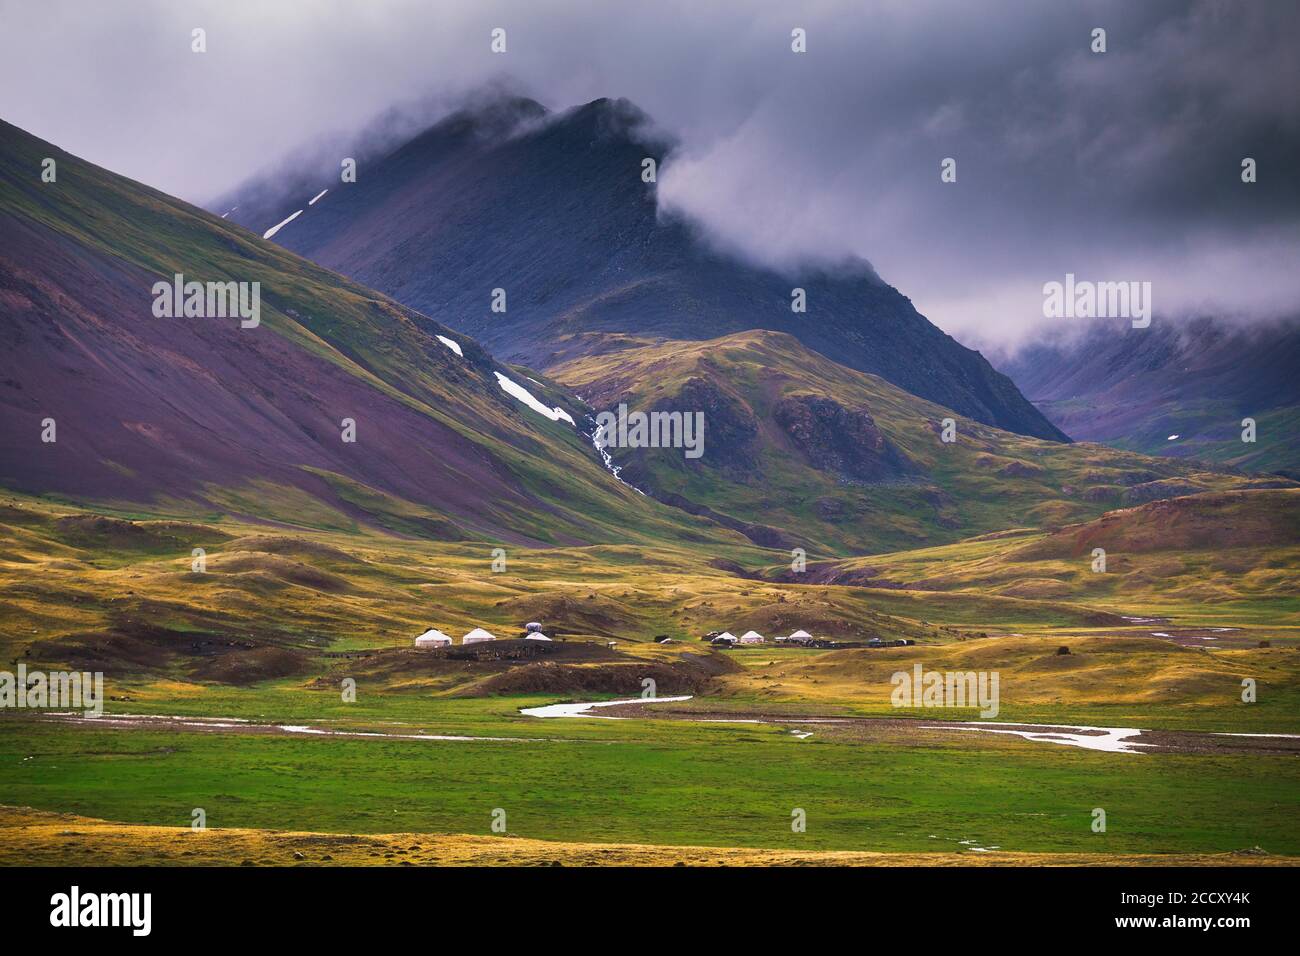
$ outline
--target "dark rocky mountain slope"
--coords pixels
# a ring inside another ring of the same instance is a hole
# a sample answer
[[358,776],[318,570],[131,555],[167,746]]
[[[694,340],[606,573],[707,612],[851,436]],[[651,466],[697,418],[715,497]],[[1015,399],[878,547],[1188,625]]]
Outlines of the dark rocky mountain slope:
[[[642,182],[642,162],[647,156],[663,162],[671,150],[655,137],[647,118],[626,101],[599,100],[554,116],[531,100],[509,99],[447,118],[383,158],[360,167],[356,183],[322,182],[309,195],[301,187],[271,203],[269,184],[262,180],[212,206],[261,234],[301,209],[302,213],[273,236],[283,246],[353,278],[474,337],[500,357],[544,369],[593,347],[592,332],[701,340],[757,328],[787,332],[817,352],[988,424],[1049,440],[1067,440],[985,359],[936,328],[862,261],[786,275],[744,263],[709,246],[690,225],[658,208],[654,186]],[[793,287],[806,289],[807,313],[791,312]],[[493,289],[506,290],[506,313],[490,311]],[[312,205],[316,192],[330,190]]]

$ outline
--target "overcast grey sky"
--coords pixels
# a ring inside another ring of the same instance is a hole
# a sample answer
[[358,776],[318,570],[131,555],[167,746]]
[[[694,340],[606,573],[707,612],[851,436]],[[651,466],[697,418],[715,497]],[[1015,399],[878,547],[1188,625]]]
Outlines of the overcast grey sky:
[[[861,254],[940,326],[974,345],[992,345],[1042,328],[1042,284],[1072,272],[1083,279],[1152,281],[1156,313],[1210,312],[1250,317],[1300,313],[1300,15],[1293,0],[1101,0],[1077,3],[1012,0],[833,0],[782,3],[751,0],[529,0],[525,2],[410,0],[0,0],[0,116],[96,163],[201,204],[322,135],[357,130],[394,104],[450,100],[501,77],[556,110],[603,96],[626,96],[678,137],[682,146],[660,175],[660,200],[702,222],[719,243],[772,264]],[[1258,183],[1242,184],[1239,164],[1247,155],[1258,160]],[[507,29],[507,54],[488,49],[493,27]],[[790,30],[807,30],[807,54],[791,53]],[[192,28],[206,29],[208,53],[190,52]],[[957,183],[940,182],[940,161],[957,159]],[[1107,53],[1089,51],[1094,27],[1107,30]]]

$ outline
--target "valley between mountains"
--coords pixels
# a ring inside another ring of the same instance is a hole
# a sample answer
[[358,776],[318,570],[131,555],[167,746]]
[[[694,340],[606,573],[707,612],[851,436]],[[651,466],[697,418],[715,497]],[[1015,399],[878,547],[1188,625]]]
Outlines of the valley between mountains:
[[[54,716],[45,709],[0,709],[0,862],[52,860],[75,834],[95,834],[93,864],[819,863],[957,865],[1293,863],[1299,854],[1300,494],[1279,429],[1249,455],[1156,455],[1148,435],[1119,440],[1091,418],[1085,442],[1053,414],[1069,396],[1021,367],[1010,378],[933,325],[864,261],[787,276],[731,258],[661,210],[639,174],[641,158],[672,153],[633,104],[605,99],[559,113],[513,98],[453,115],[363,166],[356,184],[263,180],[205,210],[77,158],[7,123],[0,133],[0,671],[102,673],[104,717]],[[597,414],[617,409],[705,414],[704,452],[593,447]],[[200,282],[260,282],[261,321],[154,316],[150,289],[179,275]],[[990,723],[976,706],[898,706],[896,675],[922,671],[998,675],[998,714]],[[553,721],[528,713],[540,707],[633,700],[606,713]],[[1141,743],[1115,748],[1068,745],[1070,735]],[[716,645],[719,632],[762,635],[764,643]],[[807,288],[809,314],[790,311],[791,285]],[[454,638],[451,646],[414,646],[432,628]],[[59,158],[57,185],[38,178],[45,156]],[[208,833],[190,832],[194,808],[205,810]],[[490,311],[496,287],[507,289],[507,312]],[[479,627],[498,639],[463,643]]]

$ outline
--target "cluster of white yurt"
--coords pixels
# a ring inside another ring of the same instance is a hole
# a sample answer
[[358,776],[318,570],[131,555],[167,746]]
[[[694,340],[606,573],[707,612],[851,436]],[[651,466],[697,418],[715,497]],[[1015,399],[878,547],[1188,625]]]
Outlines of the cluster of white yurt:
[[[434,649],[450,647],[455,643],[452,637],[435,628],[430,628],[415,638],[414,647],[424,649]],[[495,636],[490,632],[482,628],[475,628],[462,637],[462,644],[467,645],[487,642],[496,640]]]
[[761,634],[753,630],[749,630],[738,638],[726,630],[712,639],[712,643],[716,644],[737,645],[758,645],[763,644],[767,641]]
[[[414,646],[418,648],[433,649],[452,646],[455,642],[452,638],[436,628],[431,628],[415,638]],[[482,627],[476,627],[464,635],[461,641],[462,645],[473,645],[497,640],[496,636]],[[554,640],[543,632],[543,625],[539,622],[528,622],[522,636],[525,641],[550,642]]]

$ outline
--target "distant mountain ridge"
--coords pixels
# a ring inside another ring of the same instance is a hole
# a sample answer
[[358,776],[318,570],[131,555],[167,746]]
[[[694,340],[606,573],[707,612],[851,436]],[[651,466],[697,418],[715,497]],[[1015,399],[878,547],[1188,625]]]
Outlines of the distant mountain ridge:
[[[1055,441],[1069,440],[1023,397],[1009,379],[919,315],[908,299],[878,278],[866,263],[810,270],[793,277],[741,262],[710,247],[691,225],[658,209],[654,187],[640,178],[645,157],[662,162],[669,151],[642,113],[626,101],[601,99],[559,115],[528,99],[507,99],[485,108],[453,114],[378,161],[363,165],[354,184],[320,183],[329,193],[308,208],[309,195],[286,197],[279,203],[229,201],[230,218],[262,233],[302,208],[303,214],[274,235],[275,241],[473,336],[502,358],[544,369],[594,344],[581,333],[629,333],[666,339],[706,339],[756,328],[790,333],[815,351],[990,425]],[[791,290],[806,289],[807,313],[791,312]],[[489,310],[494,288],[506,291],[506,313]],[[249,195],[268,195],[264,181],[244,190]]]
[[[1133,329],[1128,322],[1094,321],[1078,335],[1028,347],[1000,366],[1047,416],[1077,440],[1098,441],[1145,453],[1197,458],[1257,471],[1284,471],[1293,476],[1300,473],[1300,330],[1300,319],[1244,325],[1208,318],[1179,322],[1156,319],[1148,329]],[[1254,443],[1242,441],[1242,421],[1248,417],[1257,423]]]

